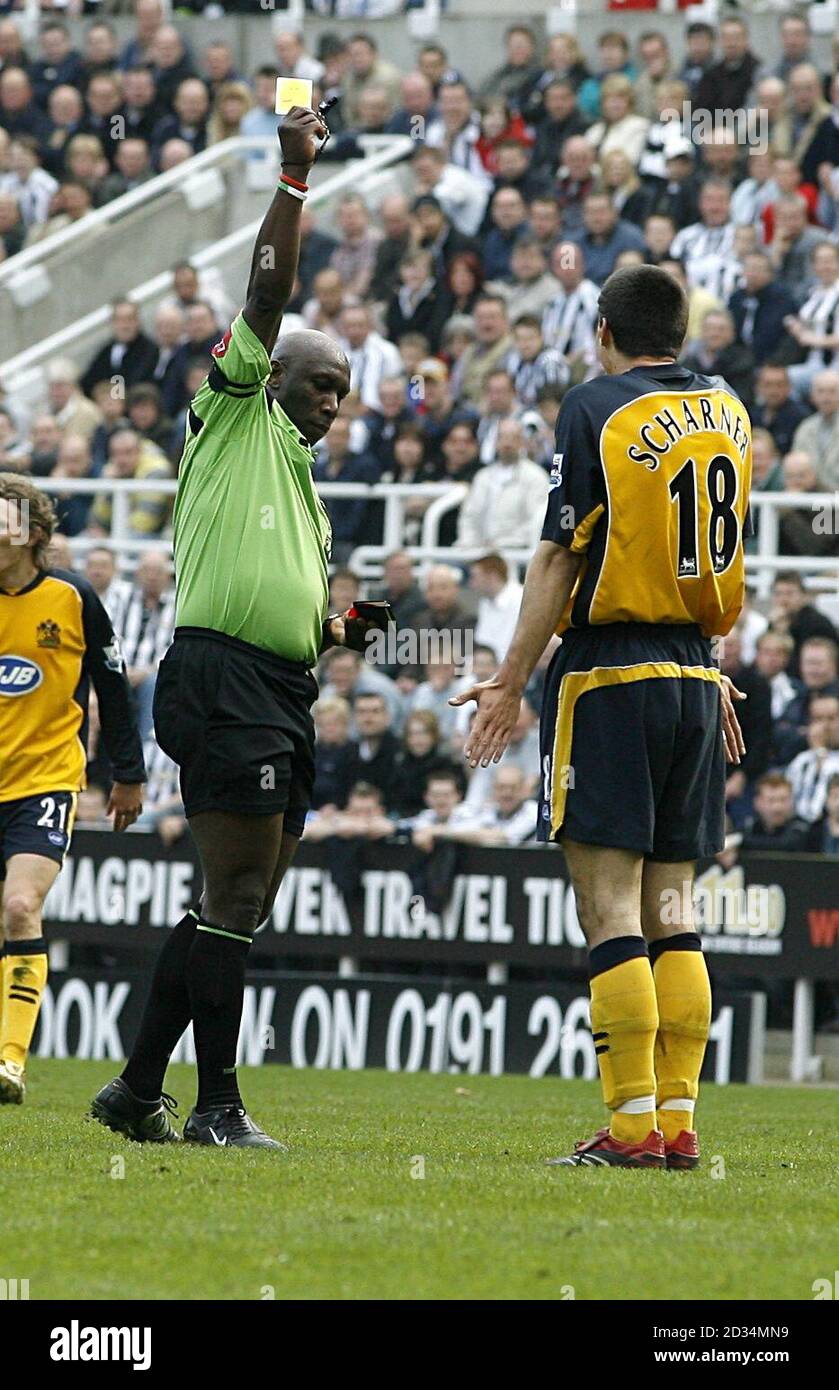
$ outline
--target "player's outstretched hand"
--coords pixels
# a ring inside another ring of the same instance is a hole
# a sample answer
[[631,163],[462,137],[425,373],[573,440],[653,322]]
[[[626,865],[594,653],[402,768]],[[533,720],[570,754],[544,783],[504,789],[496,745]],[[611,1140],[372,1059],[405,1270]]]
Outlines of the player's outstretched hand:
[[114,781],[107,807],[107,815],[114,815],[113,827],[116,832],[126,829],[137,820],[143,809],[142,784],[125,784]]
[[471,767],[475,768],[480,763],[484,768],[492,762],[498,762],[506,748],[519,715],[521,704],[521,693],[494,678],[476,684],[457,696],[451,698],[448,703],[453,706],[461,706],[473,700],[478,704],[478,712],[474,719],[464,748],[465,756]]
[[328,133],[325,125],[312,110],[299,106],[293,106],[282,118],[277,131],[281,147],[283,164],[289,166],[309,167],[314,163],[319,151],[317,141],[325,138]]
[[748,696],[736,688],[730,678],[723,674],[720,678],[720,686],[722,709],[722,730],[727,763],[739,764],[746,750],[743,734],[734,707],[734,700],[744,700]]

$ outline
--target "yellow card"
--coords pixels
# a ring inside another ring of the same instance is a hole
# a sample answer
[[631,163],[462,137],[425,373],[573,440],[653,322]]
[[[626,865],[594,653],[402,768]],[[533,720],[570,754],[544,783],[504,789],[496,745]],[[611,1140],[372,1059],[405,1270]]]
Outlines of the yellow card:
[[313,80],[280,77],[277,79],[276,90],[275,110],[277,114],[285,114],[294,106],[312,108]]

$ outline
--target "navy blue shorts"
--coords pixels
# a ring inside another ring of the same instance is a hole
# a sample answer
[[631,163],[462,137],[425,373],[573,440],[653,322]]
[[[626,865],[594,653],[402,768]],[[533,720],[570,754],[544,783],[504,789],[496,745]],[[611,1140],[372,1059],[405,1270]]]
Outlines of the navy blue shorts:
[[232,637],[207,629],[177,628],[174,641],[159,667],[154,696],[154,725],[157,742],[179,766],[181,791],[186,818],[210,809],[255,816],[284,812],[283,832],[300,837],[311,801],[314,778],[314,728],[310,708],[318,694],[316,681],[304,663],[291,662]]
[[587,844],[626,849],[655,861],[680,862],[711,856],[724,844],[725,768],[718,675],[709,643],[697,627],[622,623],[567,630],[548,670],[541,719],[541,786],[538,831],[540,840],[567,839]]
[[6,877],[5,863],[15,854],[33,854],[48,858],[62,865],[71,840],[77,797],[75,792],[63,790],[49,793],[44,793],[0,803],[0,881]]

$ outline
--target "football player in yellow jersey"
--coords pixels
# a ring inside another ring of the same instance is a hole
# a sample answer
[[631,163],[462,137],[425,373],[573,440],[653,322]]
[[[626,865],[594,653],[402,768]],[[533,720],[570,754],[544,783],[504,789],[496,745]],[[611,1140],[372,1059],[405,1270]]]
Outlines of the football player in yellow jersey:
[[539,547],[529,567],[517,629],[497,675],[453,700],[479,702],[466,753],[472,767],[500,759],[517,717],[524,686],[553,632],[563,636],[547,674],[542,714],[540,839],[561,840],[590,954],[592,1028],[610,1124],[554,1164],[694,1168],[700,1159],[693,1115],[711,1018],[711,990],[691,907],[695,861],[723,848],[725,760],[738,762],[744,748],[732,701],[740,694],[719,674],[710,639],[730,632],[742,606],[744,591],[743,533],[747,529],[752,439],[747,411],[723,381],[696,375],[677,364],[687,326],[688,303],[677,281],[658,267],[640,266],[618,270],[602,286],[597,339],[605,375],[572,389],[561,404],[547,513]]
[[128,827],[142,811],[141,784],[145,777],[141,745],[122,659],[108,616],[88,581],[71,572],[47,567],[46,553],[56,520],[50,499],[20,474],[0,473],[0,892],[4,948],[0,986],[0,1103],[21,1103],[25,1094],[25,1066],[47,976],[47,957],[41,922],[44,900],[61,867],[71,839],[77,794],[85,786],[87,699],[90,680],[98,695],[104,740],[115,778],[108,809],[117,830]]

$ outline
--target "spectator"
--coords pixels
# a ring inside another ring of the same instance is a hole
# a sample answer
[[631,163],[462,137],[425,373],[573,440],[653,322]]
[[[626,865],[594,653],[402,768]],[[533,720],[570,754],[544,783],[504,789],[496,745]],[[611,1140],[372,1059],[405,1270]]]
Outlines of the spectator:
[[524,587],[510,573],[509,566],[502,556],[496,553],[491,553],[474,561],[470,569],[470,585],[479,596],[475,643],[492,648],[498,663],[505,657],[518,619]]
[[818,486],[821,490],[832,491],[839,488],[839,370],[825,370],[817,374],[813,380],[811,394],[816,411],[797,426],[793,440],[793,450],[807,455],[816,470]]
[[751,400],[754,360],[750,349],[735,341],[734,321],[728,311],[720,310],[707,312],[703,320],[700,339],[691,345],[683,360],[688,369],[710,376],[722,376],[749,410],[751,406]]
[[434,481],[434,469],[427,455],[426,441],[420,426],[415,420],[399,425],[393,442],[393,468],[384,470],[380,481],[397,483],[417,489],[415,495],[406,499],[403,516],[402,544],[419,544],[421,521],[430,501],[422,495],[421,483]]
[[802,62],[791,69],[787,78],[789,98],[789,117],[791,136],[790,148],[786,152],[794,163],[804,173],[804,182],[814,182],[818,167],[807,159],[817,132],[825,119],[831,115],[830,105],[823,98],[821,77],[817,68],[810,62]]
[[802,577],[797,571],[785,571],[777,573],[772,586],[772,595],[769,620],[771,631],[788,634],[793,638],[794,649],[789,668],[790,675],[796,677],[801,675],[800,662],[802,647],[812,637],[826,637],[836,642],[837,633],[831,621],[809,601]]
[[452,388],[456,400],[463,398],[470,403],[478,403],[488,377],[501,363],[512,345],[505,303],[501,296],[484,293],[476,302],[474,312],[475,342],[467,347],[458,361],[453,375]]
[[[109,167],[113,167],[120,141],[119,115],[123,97],[119,82],[113,74],[103,73],[91,79],[86,92],[87,113],[82,126],[83,132],[98,138]],[[126,135],[138,133],[126,131]]]
[[655,213],[670,218],[680,233],[699,223],[699,182],[694,165],[694,150],[689,140],[677,136],[671,138],[663,149],[664,179],[645,177],[644,183],[649,196],[648,215]]
[[132,37],[124,47],[120,56],[120,67],[129,68],[139,64],[150,64],[153,60],[153,47],[155,38],[164,18],[164,9],[163,0],[135,0],[134,10],[135,28]]
[[403,699],[394,682],[381,671],[363,660],[360,654],[340,647],[328,651],[324,658],[324,678],[321,683],[320,698],[339,696],[344,699],[354,708],[355,703],[362,694],[378,694],[382,696],[390,711],[392,723],[397,727],[401,722],[403,711]]
[[808,499],[808,494],[816,494],[823,490],[813,459],[807,452],[793,450],[783,460],[784,492],[801,494],[802,506],[795,508],[785,508],[780,517],[778,548],[779,554],[800,556],[829,555],[837,553],[837,540],[833,532],[831,507],[826,517],[823,508],[820,515],[817,505]]
[[444,750],[437,718],[431,709],[419,708],[408,714],[405,721],[401,747],[398,753],[390,807],[400,821],[419,816],[426,804],[425,798],[429,776],[442,772],[458,775],[459,770]]
[[152,733],[152,706],[158,666],[173,637],[175,608],[171,563],[164,550],[146,550],[137,564],[132,591],[120,617],[121,625],[117,633],[125,662],[127,676],[133,691],[141,737],[146,740]]
[[189,350],[184,342],[185,332],[185,316],[181,309],[173,304],[161,303],[156,312],[154,322],[154,336],[158,349],[157,359],[149,380],[159,389],[164,412],[173,419],[186,404],[186,374],[189,358]]
[[767,630],[758,638],[755,664],[756,668],[769,683],[771,694],[771,710],[773,725],[773,755],[775,732],[778,724],[784,717],[790,706],[804,691],[802,682],[789,676],[787,667],[792,655],[794,645],[791,637],[787,634],[777,633]]
[[[191,358],[207,358],[221,335],[221,329],[212,307],[209,303],[199,300],[187,307],[185,314],[186,338],[186,346]],[[286,319],[285,331],[288,331],[288,323]]]
[[274,44],[277,57],[277,68],[280,76],[308,80],[316,84],[320,83],[324,74],[324,64],[306,52],[301,31],[284,29],[274,34]]
[[661,86],[674,77],[668,43],[664,34],[658,31],[647,31],[641,35],[638,41],[638,52],[641,60],[642,68],[634,83],[634,96],[636,109],[640,115],[650,122],[656,119],[658,112],[658,96]]
[[153,176],[149,146],[144,140],[133,138],[123,140],[118,146],[115,157],[115,170],[104,177],[99,188],[98,197],[99,205],[103,205],[148,182]]
[[807,728],[807,749],[798,754],[789,765],[786,774],[792,789],[796,814],[805,821],[811,824],[819,820],[824,811],[828,782],[839,773],[839,694],[821,694],[811,698]]
[[419,71],[412,71],[401,78],[399,103],[389,119],[387,125],[387,133],[409,135],[416,139],[421,139],[426,131],[428,123],[438,117],[434,101],[434,90],[427,78]]
[[434,256],[438,275],[445,275],[456,256],[473,250],[476,244],[472,238],[459,231],[447,217],[440,202],[433,194],[422,194],[414,201],[412,209],[415,221],[418,244],[422,247],[431,250]]
[[242,83],[236,68],[234,56],[231,46],[222,39],[211,41],[204,49],[202,60],[202,75],[210,92],[214,105],[221,89],[228,84],[240,84],[249,92],[246,84]]
[[22,248],[26,234],[26,226],[22,218],[18,201],[13,195],[0,190],[0,261],[17,254]]
[[108,545],[95,545],[88,549],[85,556],[84,573],[108,613],[115,631],[123,631],[125,626],[124,613],[132,592],[132,586],[130,582],[119,577],[115,553]]
[[[783,491],[783,471],[779,452],[776,442],[769,431],[760,427],[752,427],[752,492],[768,492]],[[751,546],[752,554],[756,549],[756,541],[752,538],[747,538],[747,551]]]
[[379,389],[379,408],[369,413],[364,421],[366,432],[366,449],[374,462],[378,474],[395,468],[394,443],[401,426],[415,422],[414,414],[406,400],[407,384],[403,376],[382,378]]
[[387,602],[393,611],[396,619],[397,629],[410,625],[412,618],[424,607],[424,600],[417,583],[411,557],[404,551],[395,551],[386,556],[383,567],[384,584],[377,597]]
[[[434,715],[443,739],[455,738],[458,729],[466,726],[465,710],[450,705],[450,699],[460,692],[462,684],[456,673],[457,664],[452,655],[445,654],[428,661],[425,667],[425,678],[417,687],[409,703],[410,713],[425,711]],[[455,653],[462,661],[465,653]]]
[[232,318],[232,307],[218,280],[213,278],[213,272],[208,269],[200,275],[188,261],[177,262],[173,269],[172,293],[161,300],[159,308],[176,308],[184,314],[197,302],[209,306],[218,324],[229,324]]
[[482,813],[492,800],[494,783],[501,766],[517,768],[524,776],[527,796],[534,795],[539,779],[539,738],[538,723],[535,712],[527,699],[522,699],[519,710],[519,714],[501,763],[475,769],[470,779],[466,795],[466,803],[478,813]]
[[78,369],[70,359],[56,358],[49,362],[46,369],[48,409],[63,432],[78,434],[89,439],[100,421],[100,412],[92,401],[85,398],[78,386],[79,376]]
[[374,266],[368,289],[369,297],[375,301],[387,301],[399,286],[399,264],[412,246],[411,206],[407,197],[400,193],[392,193],[382,199],[378,213],[384,235],[376,250]]
[[390,836],[394,829],[392,821],[386,816],[382,794],[379,788],[367,782],[359,781],[351,788],[344,810],[327,804],[307,817],[304,832],[305,839],[311,842],[319,842],[325,839],[352,840],[377,840]]
[[807,847],[810,852],[835,856],[839,856],[839,774],[833,774],[828,780],[825,798],[825,809],[820,819],[813,824]]
[[383,89],[387,94],[391,108],[395,109],[399,100],[401,77],[394,65],[379,56],[378,46],[374,38],[366,33],[357,33],[350,38],[348,44],[348,65],[343,82],[343,114],[349,126],[358,125],[360,118],[360,97],[365,88],[372,86]]
[[525,457],[523,429],[517,420],[505,420],[498,427],[495,462],[484,467],[476,476],[461,510],[458,546],[464,549],[502,550],[517,549],[533,549],[537,543],[542,524],[548,489],[548,480],[545,471]]
[[400,743],[392,729],[392,716],[390,708],[381,693],[358,693],[354,703],[354,713],[358,742],[358,776],[380,790],[385,806],[389,806],[396,773],[396,759]]
[[421,389],[418,418],[428,449],[429,455],[436,464],[442,462],[441,447],[444,439],[456,423],[463,422],[473,431],[478,422],[478,414],[470,405],[456,403],[449,387],[449,372],[444,362],[437,358],[429,358],[421,362],[418,373]]
[[481,818],[481,831],[478,843],[488,846],[519,846],[535,838],[538,806],[536,801],[528,793],[528,782],[520,768],[513,765],[499,766],[495,774],[492,790],[492,801],[485,809]]
[[527,140],[518,138],[506,138],[498,142],[495,154],[495,176],[493,182],[494,192],[510,187],[520,193],[525,203],[529,203],[536,196],[550,196],[552,186],[550,176],[532,167],[529,145]]
[[727,300],[736,285],[737,269],[733,259],[734,245],[734,225],[730,219],[730,187],[727,182],[714,178],[705,181],[699,194],[700,221],[677,232],[671,247],[671,254],[683,260],[688,281],[692,285],[701,285],[723,300]]
[[186,142],[193,154],[201,153],[207,146],[207,125],[210,107],[209,94],[205,84],[198,78],[190,77],[181,82],[176,90],[173,102],[174,112],[161,118],[154,129],[152,141],[158,163],[161,151],[168,141],[177,140]]
[[597,39],[598,57],[598,74],[585,80],[580,87],[579,102],[580,108],[584,115],[593,120],[601,116],[601,95],[604,82],[612,75],[620,74],[633,79],[637,73],[630,61],[629,45],[625,36],[619,31],[610,31],[601,34]]
[[505,370],[511,375],[516,396],[519,402],[527,408],[535,405],[540,391],[549,386],[561,389],[567,386],[569,378],[568,368],[561,354],[554,348],[546,346],[542,335],[541,320],[538,315],[522,313],[515,321],[513,328],[514,347],[505,359]]
[[678,73],[679,78],[687,84],[691,98],[695,103],[697,90],[702,80],[713,64],[716,34],[712,26],[705,22],[693,22],[685,29],[685,56]]
[[[375,479],[377,472],[375,463],[368,455],[353,453],[350,448],[350,423],[345,415],[338,415],[333,421],[318,450],[313,476],[316,483],[338,482],[371,484]],[[333,558],[341,564],[360,540],[369,501],[364,497],[340,498],[329,497],[324,501],[332,523],[333,543]]]
[[[60,442],[57,461],[51,475],[53,479],[79,479],[90,476],[92,469],[90,441],[83,436],[65,433]],[[54,495],[59,530],[66,536],[75,537],[83,532],[87,524],[88,516],[93,500],[92,494],[75,492],[59,493]]]
[[803,305],[814,287],[811,263],[814,249],[825,237],[821,231],[807,225],[808,210],[805,199],[798,194],[794,194],[780,198],[775,205],[775,233],[768,249],[780,281],[789,292],[797,304]]
[[46,477],[50,475],[57,461],[59,445],[62,437],[62,432],[55,418],[47,413],[35,417],[32,423],[30,433],[29,471],[33,477]]
[[505,62],[485,80],[480,93],[483,98],[488,98],[500,93],[515,111],[526,110],[543,72],[537,60],[535,35],[528,25],[513,24],[507,30],[505,36]]
[[761,366],[777,348],[778,343],[783,334],[784,320],[794,312],[795,305],[788,291],[774,280],[774,267],[766,251],[751,252],[743,260],[743,286],[735,290],[729,302],[729,308],[733,318],[738,341],[750,349],[756,364]]
[[415,614],[411,626],[416,635],[417,650],[422,651],[429,633],[447,633],[452,655],[457,665],[463,661],[472,644],[475,621],[475,608],[460,593],[460,577],[458,571],[449,565],[435,564],[426,573],[423,584],[424,606]]
[[755,80],[760,64],[749,48],[750,37],[747,24],[739,16],[723,19],[719,27],[720,59],[710,64],[696,85],[693,97],[694,105],[709,111],[738,110],[747,108],[747,99]]
[[478,148],[481,133],[480,124],[474,111],[472,97],[468,87],[459,77],[442,83],[437,96],[438,117],[428,123],[425,137],[427,145],[443,149],[447,162],[465,170],[480,180],[488,181]]
[[644,224],[650,202],[650,195],[642,186],[636,169],[623,149],[613,149],[601,157],[601,191],[608,194],[616,211],[621,219],[639,227]]
[[[465,422],[452,424],[442,441],[443,479],[448,482],[470,485],[480,468],[479,447],[472,423]],[[439,545],[447,547],[454,546],[458,532],[461,506],[459,505],[446,511],[441,519],[438,535]]]
[[362,297],[366,294],[373,272],[377,247],[381,239],[381,232],[370,225],[369,210],[360,194],[347,194],[339,202],[337,220],[342,237],[330,258],[330,265],[339,272],[347,292]]
[[21,68],[5,66],[0,74],[0,126],[11,137],[28,135],[35,139],[39,148],[45,147],[50,135],[50,120],[36,103],[29,75]]
[[553,274],[548,271],[545,253],[539,241],[532,234],[526,233],[519,236],[512,249],[509,274],[503,279],[492,282],[487,288],[489,292],[500,294],[513,310],[517,319],[527,315],[540,317],[548,304],[558,291],[559,283]]
[[839,72],[835,72],[830,83],[831,107],[827,109],[808,147],[803,161],[802,172],[806,181],[813,183],[818,177],[825,164],[834,168],[839,164],[839,126],[836,113],[839,109]]
[[599,288],[586,274],[586,263],[583,249],[575,243],[560,243],[554,250],[551,260],[551,269],[561,288],[546,306],[542,318],[542,334],[547,345],[557,350],[568,362],[572,373],[581,377],[582,372],[592,366],[595,360],[595,332],[598,315]]
[[484,219],[489,193],[488,180],[450,161],[444,148],[431,145],[418,147],[412,163],[417,200],[431,195],[436,200],[446,217],[463,240],[458,244],[461,250],[474,244],[471,239],[478,233]]
[[155,344],[142,330],[137,306],[126,298],[115,302],[112,309],[111,324],[112,337],[94,356],[81,379],[82,388],[89,394],[97,381],[119,377],[126,389],[150,379],[154,370],[158,354]]
[[50,93],[62,83],[77,88],[82,85],[84,71],[81,54],[73,47],[67,26],[61,19],[48,19],[39,34],[40,50],[44,56],[32,64],[31,72],[33,96],[40,107],[46,106]]
[[533,170],[555,175],[559,164],[558,154],[570,137],[584,134],[589,124],[579,109],[576,88],[572,80],[557,78],[549,83],[543,94],[543,116],[539,123],[532,155]]
[[[253,89],[253,105],[242,118],[240,126],[240,134],[249,137],[263,137],[272,141],[276,140],[277,120],[275,109],[277,70],[274,66],[263,65],[255,72],[252,83]],[[272,144],[263,155],[257,150],[251,152],[250,159],[255,162],[262,160],[273,162],[276,158],[275,148]]]
[[540,122],[544,119],[545,107],[540,98],[544,97],[548,87],[556,80],[569,81],[575,92],[590,75],[588,68],[583,58],[578,40],[574,35],[566,32],[558,32],[548,37],[545,64],[535,91],[531,97],[528,108],[528,116],[535,121]]
[[0,175],[0,191],[13,197],[18,205],[23,223],[26,228],[45,223],[50,213],[52,203],[59,186],[58,181],[41,166],[38,142],[34,136],[20,135],[9,143],[9,172]]
[[426,249],[418,249],[409,252],[400,262],[399,271],[401,286],[391,299],[386,312],[386,331],[390,340],[396,341],[407,332],[420,332],[426,337],[433,353],[438,350],[447,306],[443,293],[435,277],[432,253]]
[[607,193],[591,193],[586,197],[583,207],[583,231],[571,238],[580,246],[584,256],[588,276],[598,285],[602,285],[615,268],[616,259],[624,250],[631,249],[644,250],[643,236],[637,227],[620,218]]
[[601,89],[601,102],[602,118],[588,130],[586,137],[595,150],[600,161],[613,150],[621,150],[627,157],[633,166],[637,165],[645,146],[649,124],[649,119],[635,113],[635,104],[632,80],[621,74],[615,74],[604,80]]
[[769,361],[764,363],[757,375],[757,399],[751,411],[753,426],[764,427],[770,432],[780,454],[784,455],[791,450],[795,431],[807,415],[806,407],[792,396],[789,371],[786,367]]
[[827,368],[839,370],[839,247],[828,241],[822,241],[813,248],[811,259],[814,287],[798,312],[785,321],[785,328],[799,348],[807,351],[804,361],[790,366],[789,375],[798,395],[806,397],[815,375]]
[[206,144],[212,145],[242,133],[242,123],[253,106],[253,96],[247,84],[241,81],[224,81],[214,88],[212,110],[207,122],[206,131]]
[[172,418],[165,414],[160,389],[150,381],[130,388],[126,398],[126,411],[130,426],[143,438],[155,444],[175,464],[180,454],[182,441],[180,437],[173,439],[174,424]]
[[744,850],[770,850],[774,852],[794,852],[803,850],[806,846],[810,830],[807,822],[795,814],[793,789],[788,779],[782,773],[772,772],[761,777],[757,784],[754,800],[754,814],[747,820],[743,835],[742,846]]
[[350,706],[343,698],[318,698],[312,709],[315,727],[315,774],[312,798],[312,808],[319,811],[326,806],[344,808],[356,777],[358,761],[358,748],[349,735],[351,713]]
[[[148,480],[170,478],[171,470],[165,455],[154,445],[142,439],[134,429],[124,428],[114,432],[110,439],[108,461],[103,471],[103,477],[120,479],[129,478]],[[144,492],[129,495],[129,512],[128,525],[129,539],[143,539],[160,535],[169,510],[169,495],[164,493]],[[98,533],[106,535],[110,533],[112,506],[110,497],[106,494],[98,494],[91,516]]]
[[413,845],[418,849],[430,853],[438,843],[445,840],[472,844],[480,842],[479,821],[476,812],[463,801],[460,780],[456,771],[434,771],[427,777],[425,799],[426,809],[411,819]]
[[169,24],[162,24],[158,28],[152,40],[151,49],[155,84],[160,105],[165,108],[174,108],[177,90],[184,81],[194,76],[194,71],[190,57],[185,44],[176,28]]
[[526,228],[526,208],[525,201],[520,192],[513,188],[500,188],[493,196],[490,206],[490,225],[483,242],[482,255],[483,269],[488,280],[509,276],[511,255],[515,243]]
[[481,462],[487,464],[495,461],[497,446],[498,428],[502,421],[519,419],[520,410],[515,391],[513,377],[504,365],[493,372],[487,377],[484,395],[481,405],[480,417],[476,422]]
[[371,310],[366,304],[348,305],[341,314],[341,345],[349,359],[351,371],[351,387],[368,409],[375,410],[380,406],[379,387],[383,377],[400,375],[401,363],[398,350],[373,329]]
[[748,698],[737,710],[747,751],[738,766],[727,768],[726,799],[730,807],[732,802],[741,802],[749,783],[762,775],[768,768],[772,744],[771,690],[768,682],[755,666],[746,664],[743,658],[741,635],[736,626],[720,643],[720,668]]
[[124,125],[125,139],[135,138],[144,140],[150,147],[154,129],[160,114],[157,95],[152,74],[148,68],[142,66],[128,68],[122,75],[122,103],[118,114]]

